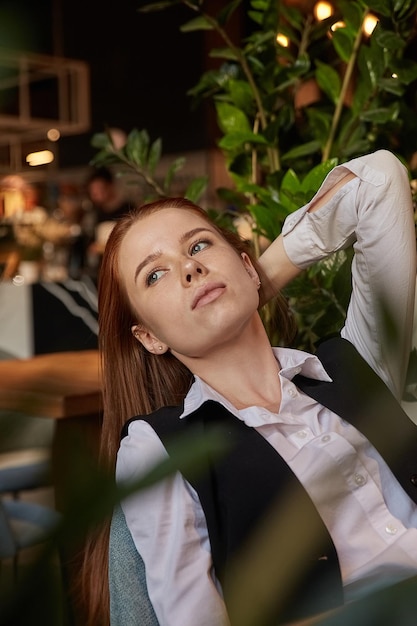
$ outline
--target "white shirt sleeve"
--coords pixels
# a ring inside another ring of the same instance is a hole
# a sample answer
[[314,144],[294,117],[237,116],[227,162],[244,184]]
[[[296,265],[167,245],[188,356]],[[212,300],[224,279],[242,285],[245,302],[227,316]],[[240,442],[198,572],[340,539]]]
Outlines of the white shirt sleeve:
[[[411,346],[416,275],[416,246],[411,192],[406,168],[391,152],[382,150],[358,158],[332,169],[311,203],[288,216],[283,228],[284,247],[291,261],[300,268],[305,268],[336,251],[353,244],[355,254],[352,266],[352,292],[342,336],[351,341],[362,356],[386,383],[397,398],[401,398]],[[312,202],[321,196],[345,175],[349,170],[357,176],[338,190],[330,200],[315,212],[307,212]]]
[[[229,624],[219,585],[214,576],[206,522],[197,494],[178,472],[147,489],[133,494],[121,504],[135,544],[145,564],[148,593],[158,619],[160,626],[196,626],[224,626]],[[168,457],[167,452],[151,426],[146,422],[138,420],[130,424],[128,435],[122,440],[117,459],[116,470],[116,482],[136,481],[153,467]]]

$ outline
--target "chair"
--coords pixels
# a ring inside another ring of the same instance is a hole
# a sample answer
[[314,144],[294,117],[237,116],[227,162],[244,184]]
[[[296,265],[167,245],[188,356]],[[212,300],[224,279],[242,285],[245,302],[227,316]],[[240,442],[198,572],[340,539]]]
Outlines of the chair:
[[38,545],[47,540],[58,526],[60,519],[59,513],[48,507],[30,502],[18,500],[0,498],[0,560],[12,558],[14,578],[16,581],[19,553],[24,549]]
[[0,494],[10,493],[16,501],[21,491],[27,491],[37,489],[43,487],[50,486],[51,482],[50,475],[50,453],[48,449],[29,449],[0,453]]
[[[0,494],[11,493],[16,500],[20,491],[30,490],[51,485],[51,451],[54,423],[44,418],[31,416],[16,412],[0,411]],[[7,360],[16,357],[0,348],[0,360]]]
[[159,624],[148,595],[145,574],[145,567],[142,559],[134,544],[121,507],[117,506],[114,511],[111,524],[109,547],[109,578],[110,600],[110,626],[132,626],[138,624],[142,626],[159,626]]

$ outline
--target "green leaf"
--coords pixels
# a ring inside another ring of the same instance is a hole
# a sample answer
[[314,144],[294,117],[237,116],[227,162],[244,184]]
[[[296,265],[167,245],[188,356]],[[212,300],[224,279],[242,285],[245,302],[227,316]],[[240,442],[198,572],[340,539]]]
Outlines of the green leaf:
[[353,52],[353,46],[354,42],[352,37],[349,34],[347,28],[338,28],[333,34],[332,38],[332,42],[335,49],[339,57],[346,63],[349,61],[351,56]]
[[91,146],[98,149],[102,149],[102,148],[107,150],[112,148],[112,143],[110,138],[108,134],[106,133],[97,133],[95,134],[94,134],[91,140]]
[[336,104],[338,100],[341,88],[341,82],[340,77],[336,70],[329,65],[317,60],[316,62],[317,68],[316,75],[317,81],[320,87],[327,95],[331,99],[334,104]]
[[366,4],[367,4],[370,9],[375,12],[391,18],[392,14],[392,7],[391,0],[367,0]]
[[242,2],[242,0],[233,0],[228,4],[222,8],[218,15],[218,20],[219,24],[224,25],[228,22],[232,15]]
[[301,186],[300,181],[297,175],[293,169],[288,169],[283,178],[280,191],[281,191],[281,203],[291,211],[296,210],[299,204],[292,199],[301,191]]
[[249,84],[242,80],[230,80],[228,86],[232,104],[246,112],[250,112],[253,107],[254,98],[252,90]]
[[238,108],[225,102],[216,102],[216,108],[219,125],[223,133],[238,132],[251,133],[252,130],[246,115]]
[[306,193],[312,197],[317,191],[327,175],[338,163],[338,158],[333,158],[321,163],[310,170],[308,174],[303,178],[301,185],[301,189]]
[[291,149],[287,152],[281,156],[282,161],[287,161],[310,155],[320,151],[320,143],[314,140]]
[[383,91],[393,94],[400,97],[404,94],[404,87],[397,78],[383,78],[378,81],[378,87]]
[[352,2],[351,0],[341,1],[339,0],[338,5],[343,19],[347,26],[349,30],[353,35],[354,38],[358,30],[362,28],[362,24],[364,13],[364,8],[362,4],[358,2]]
[[401,50],[406,44],[405,40],[401,36],[396,33],[392,31],[386,30],[378,25],[374,30],[372,35],[375,39],[378,44],[381,48],[385,48],[389,50]]
[[206,189],[208,184],[208,176],[203,176],[195,179],[189,184],[185,192],[184,196],[193,202],[197,203],[202,195]]
[[271,241],[275,239],[281,232],[283,222],[288,213],[288,212],[284,205],[277,204],[274,211],[270,207],[266,207],[261,204],[249,205],[250,212],[255,222],[256,228],[256,232],[264,236]]
[[379,78],[383,76],[384,70],[384,62],[383,55],[379,46],[375,45],[367,47],[365,46],[361,48],[358,57],[358,63],[360,70],[362,79],[368,82],[370,89],[376,89]]
[[378,108],[372,109],[368,111],[363,112],[360,116],[362,120],[369,121],[375,124],[384,124],[395,120],[398,118],[399,110],[399,103],[394,103],[391,107],[387,108]]
[[157,165],[158,165],[161,156],[162,148],[162,142],[160,138],[157,138],[152,144],[149,151],[148,162],[148,168],[150,173],[153,174]]
[[329,112],[320,110],[320,109],[313,107],[307,107],[306,112],[309,128],[313,137],[317,140],[322,148],[326,144],[332,121],[332,116]]
[[229,60],[236,61],[238,58],[235,51],[233,50],[229,47],[226,47],[222,48],[214,48],[209,52],[209,56],[212,58],[221,58]]
[[398,80],[403,84],[408,85],[417,79],[417,63],[412,60],[403,58],[399,60],[393,60],[391,67],[394,73],[398,76]]
[[179,4],[179,2],[174,2],[171,0],[163,0],[159,1],[156,1],[138,8],[138,11],[144,13],[148,13],[160,11],[164,10],[171,7],[175,4]]
[[147,157],[150,141],[148,133],[146,130],[138,131],[137,129],[133,129],[129,134],[124,148],[127,158],[132,161],[136,165],[142,167],[146,166]]
[[185,157],[177,157],[171,164],[165,176],[164,182],[163,186],[166,191],[169,192],[172,182],[174,175],[184,166],[185,162]]
[[218,143],[219,147],[225,150],[233,150],[237,149],[242,148],[248,143],[253,144],[260,144],[267,145],[267,142],[263,136],[254,133],[248,132],[232,132],[226,134]]
[[203,30],[214,30],[213,25],[203,16],[199,16],[180,26],[180,31],[185,33],[186,32],[191,32]]

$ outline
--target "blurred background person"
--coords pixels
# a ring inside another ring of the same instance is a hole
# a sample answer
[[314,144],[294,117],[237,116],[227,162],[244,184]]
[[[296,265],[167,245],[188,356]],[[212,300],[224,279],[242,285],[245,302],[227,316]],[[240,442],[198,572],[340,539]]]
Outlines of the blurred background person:
[[111,170],[105,167],[101,167],[94,170],[87,179],[86,188],[87,193],[90,204],[89,217],[86,217],[86,230],[90,232],[90,243],[88,247],[88,263],[93,272],[97,274],[102,254],[109,235],[114,225],[115,221],[122,216],[132,208],[132,204],[127,198],[125,192],[117,182]]

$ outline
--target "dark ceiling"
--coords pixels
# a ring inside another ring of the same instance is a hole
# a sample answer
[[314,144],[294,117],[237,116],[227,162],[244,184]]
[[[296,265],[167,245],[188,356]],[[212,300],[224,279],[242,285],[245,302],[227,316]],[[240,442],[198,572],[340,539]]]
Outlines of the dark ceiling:
[[178,27],[190,17],[190,13],[180,6],[161,13],[142,14],[138,12],[138,2],[134,0],[118,0],[117,4],[83,0],[2,0],[0,7],[0,47],[63,56],[88,62],[90,69],[91,99],[91,131],[79,136],[67,137],[60,140],[60,167],[72,167],[88,163],[94,152],[90,145],[92,133],[103,131],[105,127],[119,128],[128,133],[133,128],[146,128],[152,139],[162,137],[164,152],[180,152],[202,148],[206,143],[203,110],[192,111],[191,102],[186,93],[197,81],[203,69],[203,40],[201,34],[181,34]]

